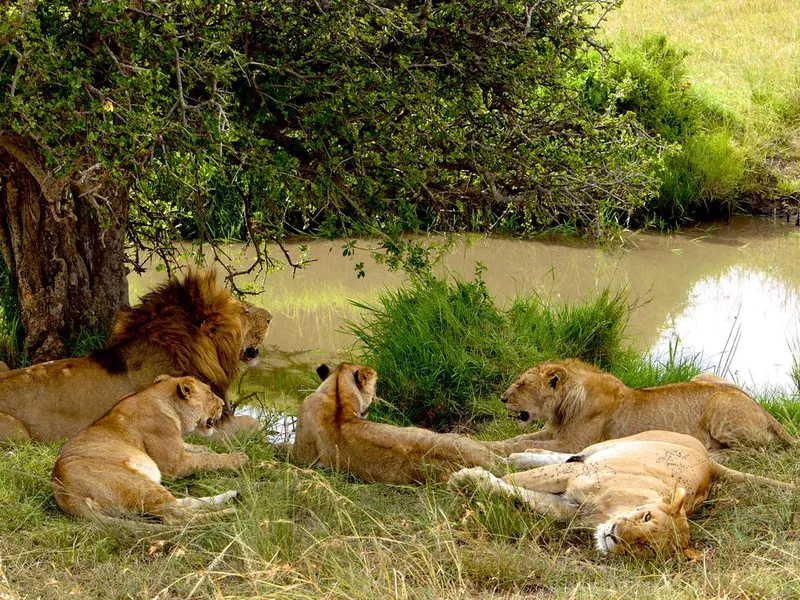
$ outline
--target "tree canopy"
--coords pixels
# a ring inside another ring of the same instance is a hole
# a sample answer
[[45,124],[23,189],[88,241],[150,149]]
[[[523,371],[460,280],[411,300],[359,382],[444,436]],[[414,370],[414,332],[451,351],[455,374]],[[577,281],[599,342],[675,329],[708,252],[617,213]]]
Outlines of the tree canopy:
[[[154,253],[169,257],[178,233],[198,239],[241,238],[255,244],[262,265],[271,261],[266,244],[301,232],[332,236],[385,235],[388,248],[396,248],[396,235],[403,230],[422,228],[525,231],[568,222],[598,235],[642,205],[657,190],[658,144],[626,116],[589,104],[584,97],[588,50],[600,47],[595,38],[598,20],[617,0],[546,0],[530,4],[517,0],[416,1],[304,0],[262,2],[222,0],[127,1],[13,0],[0,11],[0,115],[0,195],[31,188],[57,220],[85,221],[95,233],[124,230],[134,269]],[[13,280],[20,280],[7,201],[5,214],[0,206],[0,249]],[[75,323],[60,323],[61,337],[73,335]],[[107,251],[102,234],[92,246],[94,254]],[[23,170],[32,180],[8,184]]]

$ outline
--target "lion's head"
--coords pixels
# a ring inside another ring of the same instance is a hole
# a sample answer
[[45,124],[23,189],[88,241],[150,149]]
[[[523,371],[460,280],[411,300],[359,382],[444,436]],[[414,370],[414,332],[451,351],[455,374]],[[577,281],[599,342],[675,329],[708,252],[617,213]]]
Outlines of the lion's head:
[[670,503],[660,501],[637,507],[632,511],[615,517],[597,526],[595,533],[597,548],[604,553],[609,552],[613,554],[630,553],[637,555],[652,551],[664,555],[681,551],[688,556],[689,527],[684,505],[686,491],[682,488],[677,488]]
[[254,366],[258,361],[260,354],[260,347],[265,340],[272,317],[270,313],[264,309],[253,305],[247,302],[241,301],[242,313],[242,326],[243,336],[241,361],[249,366]]
[[226,290],[218,286],[214,271],[190,271],[183,281],[173,278],[142,297],[138,305],[123,309],[118,313],[109,339],[105,348],[94,354],[94,358],[111,374],[141,369],[143,364],[158,362],[161,371],[176,375],[191,375],[209,384],[213,392],[223,397],[232,380],[238,373],[240,364],[252,365],[259,357],[259,347],[264,341],[271,318],[269,311],[237,300]]
[[331,394],[336,397],[343,403],[347,403],[358,418],[365,418],[369,408],[375,397],[377,380],[377,373],[373,368],[362,365],[349,363],[342,363],[332,371],[327,364],[319,364],[316,371],[322,382],[316,392]]
[[178,377],[172,377],[168,375],[160,375],[155,380],[154,384],[162,384],[170,394],[181,423],[181,434],[195,432],[207,437],[214,432],[214,424],[222,417],[224,404],[223,399],[213,393],[210,387],[192,376]]
[[546,362],[525,371],[503,394],[501,401],[507,405],[508,411],[516,414],[524,426],[535,420],[544,419],[557,425],[567,422],[580,408],[586,396],[585,382],[588,378],[603,379],[604,383],[619,382],[613,376],[603,373],[591,365],[576,359],[569,359],[564,361]]

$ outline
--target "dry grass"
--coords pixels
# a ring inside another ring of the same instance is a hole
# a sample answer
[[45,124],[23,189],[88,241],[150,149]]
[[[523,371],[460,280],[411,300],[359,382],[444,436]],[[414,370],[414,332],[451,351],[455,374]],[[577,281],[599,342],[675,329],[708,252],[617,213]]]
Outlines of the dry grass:
[[[544,519],[506,499],[457,497],[439,483],[421,487],[361,484],[346,476],[296,468],[274,459],[272,448],[257,438],[235,442],[253,461],[240,476],[216,474],[196,477],[170,486],[177,493],[205,494],[235,487],[244,495],[234,518],[214,523],[157,531],[109,527],[69,519],[57,510],[47,482],[56,447],[30,444],[7,449],[0,455],[0,552],[10,586],[22,598],[519,598],[523,597],[608,598],[787,598],[800,596],[800,545],[796,515],[798,496],[789,492],[744,485],[717,485],[703,511],[692,520],[693,547],[704,555],[696,564],[677,559],[640,561],[600,556],[594,549],[588,532]],[[728,465],[787,480],[799,481],[800,448],[787,452],[776,449],[728,455]],[[494,423],[492,436],[511,434],[513,423]]]

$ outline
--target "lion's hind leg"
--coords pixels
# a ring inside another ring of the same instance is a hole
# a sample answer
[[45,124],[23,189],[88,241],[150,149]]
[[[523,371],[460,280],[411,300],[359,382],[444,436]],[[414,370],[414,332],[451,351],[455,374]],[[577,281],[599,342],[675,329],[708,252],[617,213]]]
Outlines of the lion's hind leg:
[[703,413],[702,422],[712,440],[724,448],[740,446],[766,446],[775,440],[787,446],[792,445],[794,441],[780,424],[756,402],[742,393],[733,406],[730,391],[720,391],[713,394],[706,403]]
[[481,468],[471,468],[460,470],[452,475],[447,484],[453,491],[460,491],[470,487],[477,487],[491,493],[519,499],[525,502],[537,513],[557,519],[568,519],[574,516],[577,511],[577,507],[566,500],[562,495],[531,490],[508,483]]

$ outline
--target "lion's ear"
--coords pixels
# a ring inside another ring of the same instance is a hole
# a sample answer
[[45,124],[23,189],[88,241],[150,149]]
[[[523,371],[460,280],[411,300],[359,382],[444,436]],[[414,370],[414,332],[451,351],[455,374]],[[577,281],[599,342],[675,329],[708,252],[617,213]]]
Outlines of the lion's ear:
[[321,381],[324,381],[330,375],[331,371],[330,367],[327,364],[323,363],[316,368],[316,372]]
[[172,377],[168,374],[160,374],[155,378],[153,383],[159,383],[166,380],[170,379]]
[[545,371],[544,378],[547,383],[552,389],[557,390],[564,383],[567,378],[567,371],[562,367],[551,367]]
[[354,374],[356,383],[358,388],[363,391],[370,383],[370,382],[376,378],[376,374],[375,370],[369,367],[363,367],[357,370]]
[[187,400],[193,395],[194,389],[191,378],[185,377],[180,380],[177,386],[177,393],[180,398]]
[[674,515],[678,515],[683,507],[686,495],[686,491],[683,487],[679,487],[674,492],[672,501],[669,508],[669,513]]

